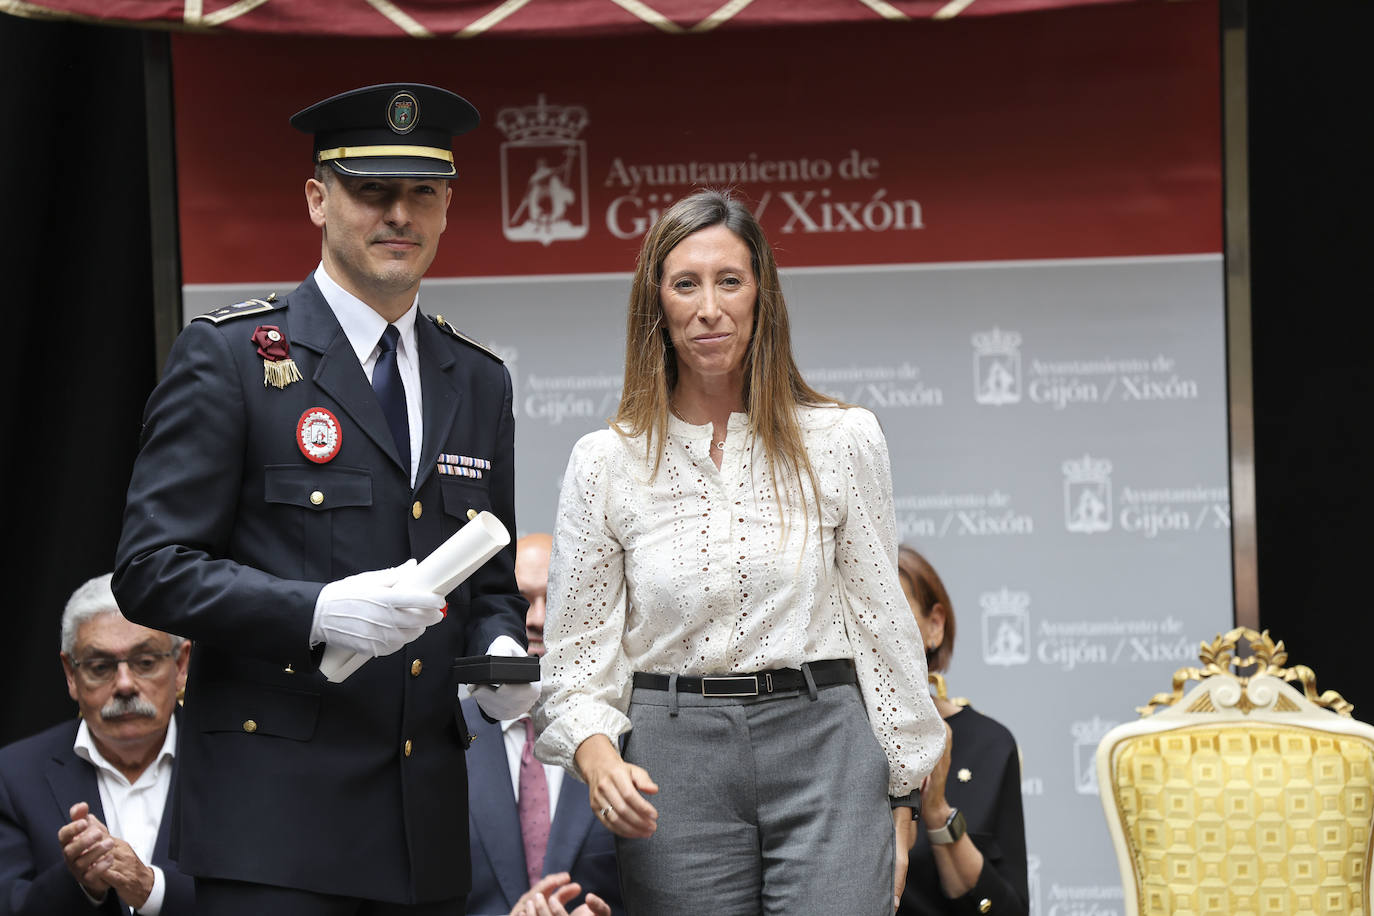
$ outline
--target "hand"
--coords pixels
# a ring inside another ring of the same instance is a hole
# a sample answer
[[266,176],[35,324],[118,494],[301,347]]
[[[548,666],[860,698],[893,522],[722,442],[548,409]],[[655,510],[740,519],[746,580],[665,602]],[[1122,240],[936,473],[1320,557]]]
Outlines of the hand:
[[95,863],[90,871],[113,889],[124,904],[135,911],[146,902],[154,887],[155,877],[153,869],[142,862],[127,842],[118,837],[111,836],[114,845],[110,852]]
[[[102,897],[108,889],[113,889],[124,904],[135,910],[146,902],[153,888],[155,877],[153,870],[142,862],[126,841],[111,835],[101,821],[90,813],[88,805],[83,802],[75,805],[68,811],[72,821],[59,831],[59,842],[63,842],[65,856],[69,843],[63,840],[63,831],[71,831],[69,838],[79,843],[82,836],[101,836],[94,845],[105,852],[97,854],[89,848],[78,860],[95,856],[78,879],[94,897]],[[68,867],[72,869],[72,860],[68,858]]]
[[565,904],[581,893],[581,885],[570,881],[569,873],[556,873],[545,876],[520,898],[510,912],[510,916],[611,916],[611,908],[605,901],[593,894],[587,894],[584,903],[568,915]]
[[[942,892],[948,899],[960,898],[976,886],[985,864],[983,855],[966,833],[963,838],[952,844],[931,845]],[[922,817],[929,826],[941,826],[948,822],[953,810],[945,796],[948,772],[951,764],[952,744],[952,731],[946,721],[946,744],[944,753],[926,780],[922,795]]]
[[892,808],[895,839],[894,897],[893,902],[894,911],[899,907],[906,880],[909,861],[909,851],[916,838],[916,821],[912,816],[912,810],[907,807]]
[[58,838],[67,868],[77,882],[82,885],[91,897],[102,898],[111,886],[98,874],[92,872],[93,866],[109,854],[113,848],[113,841],[101,822],[89,813],[89,805],[80,801],[69,809],[69,823],[58,830]]
[[[528,712],[538,698],[540,689],[539,681],[529,683],[508,683],[497,685],[475,685],[469,688],[470,695],[483,711],[493,719],[505,720],[518,718]],[[515,640],[508,636],[503,635],[496,638],[485,654],[503,657],[524,657],[527,653]]]
[[317,599],[310,641],[347,649],[370,658],[389,655],[420,636],[425,628],[442,620],[443,597],[428,592],[398,589],[394,587],[402,571],[416,563],[412,560],[400,567],[364,572],[326,584]]
[[645,838],[655,833],[658,811],[642,796],[657,794],[658,788],[643,768],[625,762],[607,735],[596,734],[583,741],[575,753],[575,762],[589,788],[589,801],[600,822],[617,835],[629,838]]
[[933,826],[938,827],[944,825],[950,816],[951,808],[945,796],[947,778],[952,758],[952,730],[946,721],[944,725],[946,733],[945,747],[942,756],[923,784],[921,798],[921,819],[928,827]]

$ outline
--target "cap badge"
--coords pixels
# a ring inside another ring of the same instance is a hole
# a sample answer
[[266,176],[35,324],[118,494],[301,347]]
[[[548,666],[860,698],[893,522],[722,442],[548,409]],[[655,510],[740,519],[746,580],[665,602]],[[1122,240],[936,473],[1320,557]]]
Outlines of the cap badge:
[[329,410],[322,407],[313,407],[306,410],[299,419],[296,432],[298,445],[306,458],[313,462],[321,464],[329,461],[335,457],[341,446],[341,430],[336,417]]
[[393,96],[388,104],[387,119],[390,127],[396,134],[406,134],[413,130],[418,124],[419,107],[418,102],[414,95],[406,91],[402,91]]
[[257,347],[257,353],[264,359],[264,387],[270,384],[280,389],[291,383],[303,379],[293,359],[289,357],[289,344],[277,326],[258,326],[254,331],[251,338]]

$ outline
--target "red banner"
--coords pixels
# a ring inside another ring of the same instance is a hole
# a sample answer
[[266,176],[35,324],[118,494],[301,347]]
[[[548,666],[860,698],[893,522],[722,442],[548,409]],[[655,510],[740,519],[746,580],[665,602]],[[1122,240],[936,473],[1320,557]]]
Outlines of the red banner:
[[302,188],[310,172],[310,139],[287,126],[290,114],[330,94],[373,82],[409,79],[451,87],[477,104],[484,124],[454,144],[459,174],[434,277],[629,271],[643,231],[665,205],[701,185],[733,187],[751,201],[785,266],[1120,256],[1218,252],[1222,243],[1218,19],[1214,2],[1158,5],[1128,4],[975,22],[720,33],[688,39],[659,36],[450,44],[180,35],[173,42],[184,281],[191,283],[299,279],[317,263],[319,236],[308,220]]
[[0,12],[39,18],[70,18],[146,27],[168,27],[241,33],[383,37],[396,36],[469,38],[485,34],[526,37],[664,32],[685,33],[710,31],[724,25],[748,28],[990,16],[1104,3],[1161,2],[1165,0],[732,0],[547,0],[247,0],[0,0]]

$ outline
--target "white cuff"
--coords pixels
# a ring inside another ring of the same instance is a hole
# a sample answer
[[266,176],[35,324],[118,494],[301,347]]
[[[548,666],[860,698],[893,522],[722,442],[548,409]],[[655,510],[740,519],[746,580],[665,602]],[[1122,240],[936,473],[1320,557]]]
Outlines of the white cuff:
[[159,916],[166,892],[166,881],[162,869],[155,865],[151,866],[154,873],[154,883],[151,891],[147,899],[142,906],[133,911],[139,916]]

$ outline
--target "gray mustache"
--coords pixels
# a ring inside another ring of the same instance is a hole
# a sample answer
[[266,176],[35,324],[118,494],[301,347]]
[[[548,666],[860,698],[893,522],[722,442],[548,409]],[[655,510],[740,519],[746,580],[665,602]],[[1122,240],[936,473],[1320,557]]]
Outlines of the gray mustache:
[[153,704],[141,696],[114,697],[102,707],[100,711],[101,718],[106,720],[131,715],[152,718],[157,717],[157,709]]

